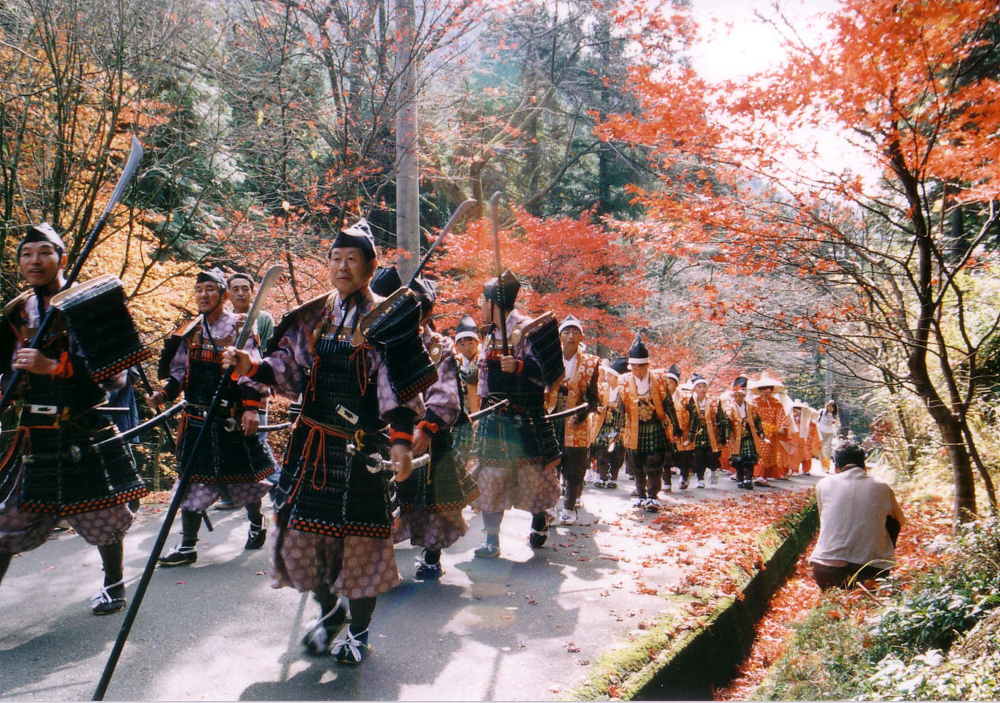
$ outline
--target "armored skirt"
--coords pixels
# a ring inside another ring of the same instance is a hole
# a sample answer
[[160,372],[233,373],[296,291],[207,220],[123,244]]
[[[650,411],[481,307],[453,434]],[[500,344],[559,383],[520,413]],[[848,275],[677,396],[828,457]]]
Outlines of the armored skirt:
[[[388,473],[380,471],[373,473],[367,469],[365,457],[369,454],[381,454],[380,447],[340,428],[303,416],[298,422],[290,439],[277,492],[276,538],[272,562],[272,587],[293,587],[302,592],[311,591],[323,585],[348,598],[373,597],[392,589],[401,582],[393,554],[391,501]],[[361,442],[349,454],[347,445],[357,440]]]
[[194,463],[192,476],[181,504],[181,509],[199,512],[207,508],[225,493],[229,501],[240,507],[260,501],[272,485],[265,480],[272,472],[272,461],[257,434],[246,436],[238,426],[231,430],[217,420],[193,455],[194,445],[204,426],[203,418],[185,411],[182,417],[178,435],[178,454],[180,466],[185,467],[190,460]]
[[529,420],[521,419],[519,428],[511,415],[495,413],[479,420],[473,446],[474,457],[473,475],[480,494],[471,504],[474,508],[487,512],[502,512],[512,507],[534,513],[542,512],[557,505],[561,490],[557,472],[554,466],[546,466],[534,428]]
[[33,426],[23,424],[0,465],[0,553],[11,554],[32,550],[44,543],[62,517],[89,543],[100,546],[121,541],[133,521],[133,514],[126,504],[149,493],[137,473],[130,451],[120,442],[114,441],[96,450],[92,448],[95,443],[115,437],[118,432],[105,416],[93,411],[82,412],[48,426],[42,425],[44,418],[34,418],[27,409],[22,416],[22,423],[40,423]]
[[480,493],[475,483],[466,471],[455,450],[450,431],[443,430],[433,435],[431,446],[431,466],[416,468],[411,477],[397,485],[397,497],[400,507],[400,514],[393,526],[393,541],[398,543],[408,540],[414,545],[434,550],[440,550],[451,546],[468,531],[468,525],[461,513],[463,508]]

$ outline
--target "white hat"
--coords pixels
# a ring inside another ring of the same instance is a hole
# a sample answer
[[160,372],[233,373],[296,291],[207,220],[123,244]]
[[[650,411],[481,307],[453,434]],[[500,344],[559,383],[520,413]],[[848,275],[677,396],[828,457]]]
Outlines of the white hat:
[[561,332],[568,327],[576,327],[582,334],[584,330],[581,321],[571,314],[570,314],[559,324],[558,331]]
[[785,388],[783,381],[781,381],[773,377],[770,372],[765,370],[760,375],[757,379],[749,381],[749,390],[756,390],[765,387],[773,387],[775,393],[784,392]]

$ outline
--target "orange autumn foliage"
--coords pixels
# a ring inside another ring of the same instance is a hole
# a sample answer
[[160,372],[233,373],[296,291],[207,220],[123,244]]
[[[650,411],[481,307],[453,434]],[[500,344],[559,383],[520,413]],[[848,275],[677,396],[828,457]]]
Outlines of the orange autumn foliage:
[[[960,427],[977,395],[979,377],[958,368],[961,363],[979,364],[983,347],[1000,323],[997,314],[977,315],[991,303],[974,283],[993,276],[1000,258],[986,247],[998,216],[993,202],[1000,190],[996,159],[1000,121],[1000,82],[992,69],[994,25],[1000,16],[1000,2],[845,0],[828,17],[829,33],[808,45],[791,30],[785,64],[742,81],[711,82],[685,66],[662,67],[650,61],[629,76],[643,108],[640,113],[610,117],[601,128],[602,137],[646,147],[659,174],[658,187],[634,191],[649,216],[644,226],[656,236],[660,251],[686,259],[706,273],[693,287],[699,300],[685,309],[694,317],[750,335],[808,345],[807,350],[830,355],[874,386],[890,380],[919,397],[949,452],[956,487],[955,520],[976,512],[977,475],[992,505],[998,502],[993,482],[971,435]],[[657,46],[661,37],[635,36],[636,43]],[[678,12],[674,19],[694,32],[690,16]]]
[[[518,210],[511,226],[500,230],[501,264],[516,274],[522,284],[517,307],[531,316],[550,310],[560,319],[571,313],[584,323],[587,342],[603,344],[622,354],[628,349],[633,330],[646,322],[642,312],[644,301],[651,293],[644,279],[646,256],[641,248],[607,230],[593,221],[589,212],[577,218],[539,218]],[[465,233],[451,235],[443,244],[444,254],[429,265],[429,272],[438,279],[442,295],[439,310],[444,319],[442,329],[452,329],[463,312],[471,312],[478,318],[478,302],[484,282],[496,275],[491,225],[488,220],[482,219],[470,224]]]
[[[1000,176],[994,157],[1000,121],[1000,81],[991,75],[972,80],[950,71],[986,42],[985,26],[1000,13],[1000,4],[954,1],[931,3],[851,0],[830,17],[831,38],[818,45],[793,45],[786,65],[746,81],[711,83],[686,66],[665,68],[651,63],[635,68],[629,80],[643,104],[642,114],[610,116],[599,130],[605,138],[647,146],[662,177],[658,190],[634,190],[649,215],[644,227],[654,234],[660,250],[671,255],[712,261],[729,274],[768,276],[782,270],[798,280],[816,281],[840,271],[830,245],[851,245],[863,212],[879,205],[880,195],[858,172],[873,165],[902,188],[946,182],[951,202],[986,202],[1000,194]],[[829,317],[866,315],[865,300],[847,294],[825,302],[799,321],[821,337]],[[767,295],[733,295],[701,307],[701,318],[720,320],[729,315],[763,308]],[[816,148],[816,141],[823,132],[842,136],[854,162],[830,163]],[[912,208],[895,213],[897,221],[925,219],[928,214]],[[691,18],[678,12],[669,26],[695,32]],[[661,39],[655,35],[635,39],[655,46]],[[969,260],[961,265],[982,267],[983,260]],[[710,299],[712,291],[704,286],[700,292]]]
[[[747,659],[740,665],[737,676],[724,688],[716,691],[715,700],[745,700],[763,680],[771,666],[787,651],[795,634],[795,628],[824,597],[813,579],[807,559],[815,544],[815,538],[797,562],[794,572],[773,597],[767,611],[757,626],[755,642]],[[945,501],[940,498],[927,501],[907,501],[904,497],[901,501],[908,522],[901,533],[896,552],[898,565],[894,571],[894,578],[898,587],[905,590],[911,587],[914,578],[943,563],[946,558],[937,550],[926,548],[943,532],[947,531],[948,509]],[[863,590],[831,591],[827,597],[839,601],[840,608],[827,612],[830,620],[848,619],[861,624],[879,605],[879,601]]]
[[[155,123],[166,106],[135,98],[136,85],[125,77],[120,85],[122,104],[116,102],[96,84],[80,83],[76,103],[62,107],[72,113],[74,136],[71,146],[59,151],[52,148],[57,97],[51,67],[41,55],[32,57],[30,80],[40,89],[32,96],[4,96],[6,117],[22,119],[31,128],[15,136],[16,121],[4,122],[4,138],[17,139],[16,147],[8,143],[5,156],[17,159],[17,197],[10,203],[17,212],[17,224],[49,218],[65,240],[72,265],[86,237],[110,197],[129,154],[133,133],[142,138],[143,131]],[[193,287],[193,266],[162,258],[153,228],[163,219],[158,214],[129,210],[127,190],[125,203],[116,207],[77,279],[81,282],[108,272],[122,278],[132,314],[143,340],[153,345],[172,329]],[[13,256],[20,234],[16,229],[6,240],[4,256],[12,294],[22,285]],[[0,59],[22,87],[29,77],[17,72],[16,59],[26,59],[5,45],[0,48]],[[58,167],[65,170],[66,185],[57,188],[50,173]],[[79,70],[97,71],[96,67],[83,63]],[[140,163],[140,173],[149,166],[148,159]]]

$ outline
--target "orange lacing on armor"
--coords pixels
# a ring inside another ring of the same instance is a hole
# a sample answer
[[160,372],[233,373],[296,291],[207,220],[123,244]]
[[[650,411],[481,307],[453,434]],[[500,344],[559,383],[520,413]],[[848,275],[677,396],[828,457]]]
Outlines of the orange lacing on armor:
[[179,421],[175,439],[175,443],[179,445],[182,437],[186,434],[189,422],[188,421],[191,416],[187,413],[183,412]]
[[21,440],[25,441],[26,445],[30,445],[30,436],[26,427],[20,427],[15,432],[15,434],[7,450],[2,459],[0,459],[0,469],[7,466],[15,451],[19,446]]
[[[303,462],[303,468],[295,485],[289,494],[287,501],[290,502],[298,492],[301,483],[307,472],[310,455],[314,445],[318,445],[318,450],[313,458],[311,484],[315,490],[322,490],[326,484],[326,465],[325,460],[326,454],[325,441],[326,435],[330,435],[345,439],[351,439],[353,435],[321,424],[304,417],[300,417],[299,422],[309,428],[309,432],[306,437],[302,452]],[[316,482],[316,475],[322,462],[323,482],[319,486]]]
[[[303,449],[304,466],[308,466],[308,462],[314,444],[318,446],[312,461],[312,474],[310,482],[314,490],[322,490],[325,486],[327,481],[325,460],[326,456],[325,435],[321,430],[313,426],[307,435]],[[317,474],[322,464],[322,483],[317,485]]]
[[52,376],[59,378],[72,378],[74,370],[68,352],[64,351],[61,354],[56,367],[53,372]]
[[321,358],[316,349],[316,342],[321,334],[329,318],[329,310],[317,323],[311,334],[307,336],[308,349],[313,358],[307,387],[304,392],[303,397],[311,396],[311,400],[316,400],[316,381],[321,364]]
[[350,360],[354,363],[357,355],[362,353],[361,362],[358,366],[358,377],[359,389],[362,395],[366,394],[369,381],[369,374],[367,365],[368,359],[366,351],[374,348],[366,341],[365,341],[351,353]]
[[313,361],[311,367],[309,382],[306,390],[306,394],[311,394],[311,400],[317,400],[316,389],[316,382],[321,364],[321,357],[313,349]]

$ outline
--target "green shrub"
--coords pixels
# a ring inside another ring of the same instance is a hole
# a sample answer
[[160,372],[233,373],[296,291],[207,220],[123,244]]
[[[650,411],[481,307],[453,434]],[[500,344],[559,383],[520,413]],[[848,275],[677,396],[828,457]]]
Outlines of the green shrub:
[[985,613],[1000,605],[997,562],[1000,557],[1000,520],[989,518],[962,527],[954,545],[948,549],[956,556],[950,567],[930,574],[916,582],[902,601],[884,608],[870,622],[868,654],[872,662],[879,662],[888,655],[896,655],[905,660],[917,654],[935,649],[947,651],[956,638],[976,624]]
[[870,673],[870,665],[865,655],[863,639],[854,623],[843,615],[843,608],[836,594],[831,594],[800,623],[793,626],[796,631],[793,641],[760,686],[748,697],[752,700],[842,700],[859,695],[859,682],[863,685]]
[[[1000,519],[988,518],[964,526],[952,544],[943,548],[955,558],[947,565],[916,578],[910,591],[895,593],[866,625],[855,625],[838,590],[825,594],[822,602],[798,625],[792,643],[749,698],[753,700],[828,700],[861,699],[884,700],[1000,700],[1000,645],[996,645],[1000,626]],[[951,646],[978,622],[979,626],[957,646]]]
[[873,700],[995,700],[1000,689],[1000,653],[996,652],[971,660],[961,656],[947,656],[935,649],[913,657],[907,664],[894,655],[887,656],[879,666],[877,671],[870,679]]

